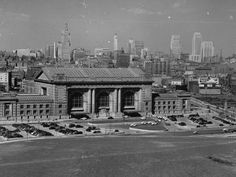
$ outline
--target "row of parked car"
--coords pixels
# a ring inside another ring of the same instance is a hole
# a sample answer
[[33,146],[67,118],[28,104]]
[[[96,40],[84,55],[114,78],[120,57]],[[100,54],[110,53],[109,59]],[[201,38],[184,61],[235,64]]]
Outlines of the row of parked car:
[[[83,134],[83,132],[81,131],[71,129],[64,127],[66,126],[61,126],[54,122],[44,122],[40,124],[44,127],[47,127],[51,130],[55,130],[55,131],[66,135],[70,135]],[[75,125],[74,126],[75,128]]]
[[20,124],[12,124],[12,126],[21,131],[24,131],[34,136],[39,136],[37,137],[46,136],[52,136],[54,135],[49,132],[42,130],[39,129],[31,125],[23,123]]
[[216,120],[228,125],[234,125],[229,121],[216,116],[211,117],[215,120]]
[[208,124],[212,124],[212,121],[208,121],[201,117],[189,117],[189,121],[190,119],[191,121],[200,125],[204,125],[203,126]]
[[20,132],[18,129],[11,131],[6,128],[7,127],[0,126],[0,136],[3,136],[5,138],[22,138],[23,136],[17,132]]

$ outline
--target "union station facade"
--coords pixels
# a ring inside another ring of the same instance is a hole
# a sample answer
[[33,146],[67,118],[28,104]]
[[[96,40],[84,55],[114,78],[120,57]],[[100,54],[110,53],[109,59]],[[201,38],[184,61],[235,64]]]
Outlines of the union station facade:
[[120,117],[125,112],[137,112],[143,114],[147,112],[151,112],[152,106],[152,89],[151,91],[152,82],[151,78],[147,78],[142,70],[135,68],[60,68],[45,67],[42,70],[33,81],[24,81],[24,89],[27,94],[38,94],[44,97],[46,96],[48,100],[50,109],[47,114],[56,116],[61,115],[80,115],[85,114],[91,117]]

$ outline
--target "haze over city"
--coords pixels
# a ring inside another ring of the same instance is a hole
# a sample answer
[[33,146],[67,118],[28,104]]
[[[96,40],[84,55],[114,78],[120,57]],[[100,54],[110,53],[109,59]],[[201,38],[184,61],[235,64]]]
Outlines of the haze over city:
[[117,33],[119,38],[119,47],[126,48],[128,39],[132,38],[145,41],[145,46],[152,50],[158,50],[168,52],[170,40],[172,34],[180,34],[184,52],[191,53],[191,41],[194,32],[200,32],[204,40],[210,40],[214,42],[217,54],[219,49],[223,49],[223,54],[226,56],[232,55],[235,51],[236,45],[236,33],[235,29],[236,25],[236,1],[232,0],[164,0],[98,0],[37,0],[0,0],[0,34],[1,38],[0,47],[1,50],[10,50],[18,48],[44,48],[47,43],[60,40],[60,33],[64,27],[64,23],[68,21],[71,34],[73,47],[83,47],[92,50],[96,47],[108,47],[112,48],[112,39],[114,34]]

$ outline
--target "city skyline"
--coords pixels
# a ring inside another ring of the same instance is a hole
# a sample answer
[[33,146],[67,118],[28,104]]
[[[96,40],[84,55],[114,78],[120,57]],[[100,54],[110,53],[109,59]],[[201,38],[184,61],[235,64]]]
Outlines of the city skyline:
[[223,49],[224,55],[227,56],[231,55],[235,52],[236,22],[233,16],[236,16],[236,2],[232,0],[227,0],[223,2],[219,0],[202,0],[198,1],[190,0],[168,0],[164,1],[156,0],[147,0],[149,1],[137,0],[118,1],[112,0],[102,0],[98,1],[92,0],[83,1],[73,0],[66,1],[62,0],[50,0],[46,1],[42,0],[33,1],[21,0],[4,0],[0,2],[0,34],[1,38],[0,47],[1,50],[12,50],[18,48],[30,48],[39,49],[60,39],[60,32],[63,28],[65,22],[68,22],[71,32],[72,44],[72,48],[83,47],[92,50],[97,47],[107,47],[112,48],[112,37],[116,32],[119,37],[119,48],[122,47],[126,48],[129,39],[141,40],[145,42],[145,46],[151,50],[156,50],[168,52],[169,48],[169,40],[170,36],[176,33],[180,35],[183,45],[183,52],[191,53],[191,39],[194,32],[200,32],[204,38],[214,42],[216,49],[216,54],[219,53],[219,49]]

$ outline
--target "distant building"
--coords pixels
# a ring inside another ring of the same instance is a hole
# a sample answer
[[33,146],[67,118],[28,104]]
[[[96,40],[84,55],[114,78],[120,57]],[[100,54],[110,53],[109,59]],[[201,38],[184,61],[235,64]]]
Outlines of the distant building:
[[6,72],[1,71],[0,74],[0,86],[4,87],[4,91],[9,91],[11,83],[11,80],[10,73],[6,71]]
[[212,57],[213,59],[214,53],[214,45],[212,41],[203,41],[201,44],[201,54],[202,62],[211,62]]
[[143,48],[145,49],[141,49],[141,59],[146,59],[148,56],[148,48]]
[[36,52],[34,50],[27,48],[29,49],[18,49],[14,50],[14,53],[18,56],[20,57],[25,56],[29,56],[36,57]]
[[113,44],[114,42],[113,50],[116,51],[118,50],[118,35],[116,33],[113,38]]
[[62,31],[61,37],[62,51],[61,49],[62,55],[62,59],[61,57],[62,63],[70,63],[70,56],[71,44],[71,40],[70,33],[68,28],[68,24],[66,22],[64,31]]
[[53,45],[48,45],[45,49],[45,57],[48,58],[54,58],[55,52],[56,54],[56,47],[53,43]]
[[202,38],[201,33],[197,32],[195,32],[193,36],[192,43],[192,53],[189,57],[189,60],[192,61],[196,62],[201,63],[201,48]]
[[116,66],[118,68],[128,68],[130,64],[130,55],[126,53],[119,53],[117,57]]
[[128,43],[128,54],[131,55],[135,55],[135,41],[132,39],[130,39]]
[[161,58],[163,59],[155,59],[152,61],[144,61],[144,69],[146,74],[157,75],[169,75],[170,73],[170,63],[168,59],[167,59]]
[[180,35],[173,35],[171,36],[171,40],[170,47],[171,53],[175,58],[180,59],[181,52],[181,48]]
[[144,49],[144,42],[142,41],[135,41],[135,54],[139,56],[140,58],[141,54],[141,50]]
[[155,94],[154,92],[152,99],[153,97],[153,113],[158,115],[169,114],[176,114],[174,115],[182,114],[190,112],[191,105],[190,103],[191,95],[189,94],[168,93],[160,94]]
[[96,57],[103,56],[110,56],[112,52],[109,48],[95,48],[94,52],[94,56]]
[[204,77],[199,77],[198,82],[199,90],[199,94],[210,95],[217,95],[221,94],[221,86],[219,82],[219,78],[216,77],[212,77],[206,76]]

